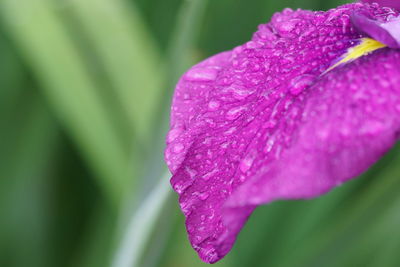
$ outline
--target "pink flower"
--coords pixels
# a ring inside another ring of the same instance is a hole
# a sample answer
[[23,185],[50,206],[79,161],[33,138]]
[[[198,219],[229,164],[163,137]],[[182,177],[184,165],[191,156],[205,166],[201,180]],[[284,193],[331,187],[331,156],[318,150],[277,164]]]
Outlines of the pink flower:
[[196,65],[183,75],[176,88],[172,106],[171,129],[168,135],[165,159],[173,175],[171,182],[179,197],[180,206],[186,217],[186,225],[191,244],[203,260],[210,263],[216,262],[229,252],[248,217],[258,205],[281,199],[304,199],[318,196],[365,171],[393,146],[400,136],[400,54],[399,50],[400,26],[396,9],[365,3],[355,3],[341,6],[326,12],[287,9],[274,15],[269,23],[260,25],[252,40],[232,50],[218,54]]

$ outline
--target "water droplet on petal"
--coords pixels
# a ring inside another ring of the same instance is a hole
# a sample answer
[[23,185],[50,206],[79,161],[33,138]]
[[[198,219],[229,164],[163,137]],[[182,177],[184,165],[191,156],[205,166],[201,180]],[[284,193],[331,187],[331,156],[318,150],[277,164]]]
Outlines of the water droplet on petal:
[[298,95],[300,94],[314,82],[315,78],[315,76],[313,75],[306,74],[295,78],[290,82],[290,93],[294,95]]
[[253,163],[254,159],[254,157],[250,156],[245,158],[241,161],[241,162],[239,167],[242,172],[247,172],[251,167]]
[[237,129],[236,127],[233,127],[229,128],[226,132],[225,130],[224,135],[230,135],[234,133]]
[[167,137],[167,142],[169,143],[173,142],[176,138],[180,136],[183,131],[183,129],[181,128],[175,128],[171,130],[170,130]]
[[289,14],[293,13],[293,9],[289,8],[284,8],[282,12],[284,15],[291,15]]
[[174,184],[173,185],[174,190],[179,194],[182,194],[189,186],[193,184],[193,180],[181,180],[183,181],[179,181]]
[[209,193],[205,192],[201,193],[200,193],[197,195],[199,199],[204,201],[205,200],[209,197]]
[[175,153],[179,153],[183,151],[185,147],[184,146],[183,144],[179,143],[175,144],[174,144],[172,148],[172,151]]
[[258,29],[257,36],[261,39],[263,39],[271,41],[277,39],[277,37],[271,30],[271,29],[263,24],[259,26],[259,31]]
[[226,149],[229,145],[231,143],[228,142],[224,142],[226,143],[223,143],[219,146],[223,149]]
[[226,119],[230,120],[234,120],[240,116],[242,112],[247,108],[243,106],[237,106],[239,107],[235,107],[229,110],[226,115]]
[[281,34],[288,33],[295,29],[296,25],[297,24],[293,21],[289,20],[288,21],[284,21],[274,26],[279,30],[280,35]]
[[197,174],[197,171],[190,168],[190,167],[187,166],[186,165],[185,170],[189,175],[191,179],[194,179]]
[[189,233],[193,233],[195,229],[194,228],[191,224],[188,224],[187,226],[187,230]]
[[235,99],[239,100],[243,100],[247,98],[249,96],[255,92],[254,90],[243,88],[235,87],[231,87],[232,94]]
[[202,176],[203,179],[207,181],[208,180],[215,174],[217,173],[217,170],[216,169],[212,170],[213,171],[207,173]]
[[211,68],[194,68],[190,70],[184,76],[186,80],[191,81],[212,81],[216,79],[218,74],[218,70]]
[[264,44],[260,42],[250,41],[245,44],[245,45],[247,49],[254,49],[261,48],[263,45]]
[[271,152],[272,149],[275,143],[275,142],[274,138],[270,138],[267,142],[265,149],[265,152]]
[[212,111],[218,110],[218,109],[220,106],[220,102],[219,102],[215,100],[211,100],[208,105],[208,108],[211,112]]

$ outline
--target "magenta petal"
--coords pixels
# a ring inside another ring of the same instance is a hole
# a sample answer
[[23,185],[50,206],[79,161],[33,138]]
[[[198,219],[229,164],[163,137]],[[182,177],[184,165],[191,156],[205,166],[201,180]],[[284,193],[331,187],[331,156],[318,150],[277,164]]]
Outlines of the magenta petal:
[[[301,112],[302,116],[301,122],[293,133],[291,145],[281,153],[281,157],[268,165],[260,165],[257,172],[252,179],[245,183],[233,193],[225,204],[226,209],[247,206],[253,206],[279,199],[287,199],[310,198],[317,196],[348,180],[357,176],[366,170],[394,145],[399,138],[400,132],[400,62],[400,51],[388,49],[382,49],[335,70],[325,76],[313,85],[304,99],[298,99],[298,105],[303,107],[296,112]],[[228,218],[227,221],[234,221],[234,218]],[[231,216],[237,215],[230,212]]]
[[369,19],[367,15],[357,12],[352,15],[352,21],[355,27],[360,31],[365,33],[374,39],[379,41],[384,44],[392,48],[400,48],[400,17],[391,18],[389,21],[381,22],[383,21],[375,20],[370,18]]
[[400,9],[400,1],[396,0],[361,0],[361,2],[366,3],[378,3],[380,6],[385,7],[389,7],[393,8]]
[[380,157],[396,141],[400,123],[399,78],[400,71],[397,67],[400,61],[398,52],[390,49],[382,49],[353,62],[323,74],[349,48],[355,44],[357,39],[366,36],[354,30],[350,21],[351,13],[364,11],[372,17],[383,17],[386,11],[376,6],[357,3],[342,6],[327,12],[295,11],[288,9],[273,16],[271,22],[260,26],[251,41],[230,51],[216,55],[191,68],[181,79],[176,88],[171,111],[171,129],[168,135],[165,159],[173,175],[171,182],[175,191],[179,194],[179,202],[186,219],[186,226],[191,244],[204,261],[212,263],[218,261],[228,253],[245,221],[257,205],[277,199],[308,198],[317,196],[364,171]]

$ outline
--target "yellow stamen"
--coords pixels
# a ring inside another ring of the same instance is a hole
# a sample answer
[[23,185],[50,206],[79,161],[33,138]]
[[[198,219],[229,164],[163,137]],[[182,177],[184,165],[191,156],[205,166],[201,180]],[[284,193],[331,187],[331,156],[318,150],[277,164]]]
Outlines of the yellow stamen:
[[345,54],[344,58],[329,68],[325,73],[328,72],[333,69],[342,64],[350,62],[358,58],[368,54],[378,49],[380,49],[386,47],[386,45],[380,42],[370,38],[361,38],[361,43],[356,46],[349,48],[348,52]]

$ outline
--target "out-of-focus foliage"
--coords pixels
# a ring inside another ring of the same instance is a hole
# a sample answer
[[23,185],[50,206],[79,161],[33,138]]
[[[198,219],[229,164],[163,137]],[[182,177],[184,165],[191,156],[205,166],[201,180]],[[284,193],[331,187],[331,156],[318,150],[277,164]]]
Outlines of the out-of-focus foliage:
[[[163,141],[168,125],[168,107],[175,82],[188,66],[212,54],[229,49],[248,40],[258,24],[267,22],[273,13],[285,7],[317,9],[327,9],[345,2],[336,0],[212,0],[1,0],[0,6],[0,266],[15,267],[80,267],[95,267],[110,266],[119,243],[125,234],[129,219],[161,177],[165,167],[162,159]],[[242,232],[232,252],[216,266],[265,266],[276,267],[319,266],[399,266],[400,258],[397,252],[400,247],[400,198],[398,192],[400,185],[400,147],[396,148],[359,179],[351,182],[318,199],[306,201],[277,202],[257,209]],[[206,266],[197,257],[186,238],[183,220],[174,195],[164,205],[138,266]]]

